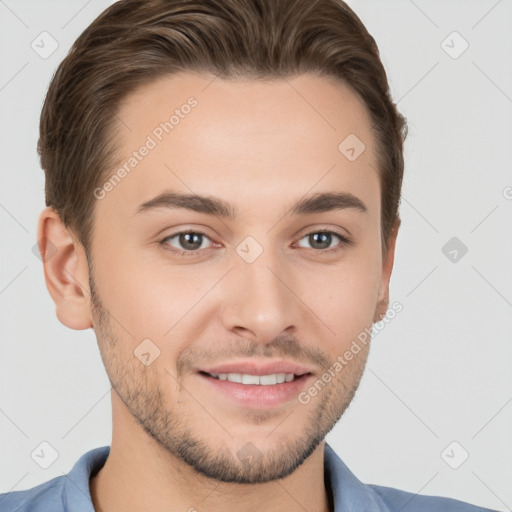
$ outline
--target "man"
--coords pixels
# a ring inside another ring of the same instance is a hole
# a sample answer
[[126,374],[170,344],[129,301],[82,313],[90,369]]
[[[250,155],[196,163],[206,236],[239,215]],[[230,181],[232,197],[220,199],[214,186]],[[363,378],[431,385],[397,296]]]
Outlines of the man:
[[340,0],[216,0],[211,2],[126,0],[112,5],[82,33],[52,80],[41,116],[39,149],[46,176],[46,205],[37,224],[42,256],[55,247],[55,255],[43,258],[46,283],[61,323],[73,329],[94,329],[112,389],[113,433],[111,446],[93,449],[82,456],[70,473],[30,489],[0,495],[0,509],[22,511],[282,511],[475,511],[484,509],[453,499],[423,496],[360,482],[323,440],[352,401],[363,373],[369,350],[368,330],[388,314],[390,278],[400,220],[398,215],[406,124],[391,99],[385,73],[374,41],[355,14]]

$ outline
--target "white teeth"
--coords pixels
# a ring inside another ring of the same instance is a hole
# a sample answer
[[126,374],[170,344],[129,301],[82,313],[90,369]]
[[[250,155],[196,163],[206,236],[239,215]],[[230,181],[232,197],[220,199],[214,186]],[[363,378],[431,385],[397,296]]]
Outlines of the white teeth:
[[[242,374],[241,377],[241,383],[244,384],[258,384],[260,383],[260,379],[258,376],[254,375]],[[228,376],[228,381],[229,379],[229,374]]]
[[220,380],[227,380],[232,382],[250,385],[274,385],[292,381],[295,377],[293,373],[288,374],[282,373],[258,376],[256,375],[233,373],[218,373],[220,374],[210,373],[211,376]]
[[260,378],[256,377],[258,381],[261,385],[274,385],[277,383],[282,383],[283,381],[280,377],[284,374],[272,374],[270,375],[262,375]]

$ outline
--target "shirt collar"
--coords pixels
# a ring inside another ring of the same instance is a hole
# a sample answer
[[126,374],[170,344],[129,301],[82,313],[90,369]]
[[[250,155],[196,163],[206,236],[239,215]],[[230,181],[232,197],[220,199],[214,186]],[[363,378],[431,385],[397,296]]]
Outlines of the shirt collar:
[[324,469],[326,476],[330,482],[333,497],[334,509],[335,512],[360,512],[363,510],[366,512],[391,512],[382,500],[378,494],[367,485],[361,482],[348,468],[337,454],[326,442],[324,452]]
[[103,446],[89,451],[83,454],[66,476],[65,486],[63,495],[64,507],[64,511],[79,510],[86,512],[95,512],[90,494],[89,481],[90,477],[96,474],[103,466],[110,452],[110,446]]
[[[324,467],[325,477],[330,484],[334,506],[334,512],[359,512],[363,510],[367,512],[391,512],[376,492],[356,478],[332,448],[325,441],[324,450]],[[96,474],[103,466],[110,452],[110,446],[104,446],[89,451],[81,456],[72,469],[66,476],[66,480],[63,499],[64,499],[64,510],[80,510],[86,512],[94,512],[90,493],[89,482],[90,477]]]

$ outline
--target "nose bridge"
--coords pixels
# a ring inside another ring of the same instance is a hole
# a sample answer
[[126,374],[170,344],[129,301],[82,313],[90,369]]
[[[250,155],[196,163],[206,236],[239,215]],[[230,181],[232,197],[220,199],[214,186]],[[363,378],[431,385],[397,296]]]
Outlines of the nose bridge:
[[292,272],[288,270],[286,263],[276,247],[272,247],[270,243],[271,237],[267,237],[265,243],[261,244],[252,237],[247,237],[236,249],[238,260],[231,274],[232,291],[224,310],[227,316],[223,319],[232,328],[236,327],[248,329],[259,339],[269,341],[287,328],[294,324],[297,318],[296,312],[297,302],[289,288]]

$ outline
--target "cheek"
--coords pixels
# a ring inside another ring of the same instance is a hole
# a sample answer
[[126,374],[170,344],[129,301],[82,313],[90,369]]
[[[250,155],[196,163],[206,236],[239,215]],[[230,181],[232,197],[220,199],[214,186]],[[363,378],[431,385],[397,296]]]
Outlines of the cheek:
[[371,268],[364,268],[359,265],[347,266],[343,270],[329,276],[321,287],[308,287],[309,291],[305,293],[303,299],[319,317],[323,323],[329,327],[332,338],[336,344],[349,342],[367,327],[372,324],[376,302],[376,298],[378,290],[377,282],[378,272]]
[[[382,272],[379,248],[375,243],[375,247],[355,251],[344,261],[337,266],[323,272],[300,277],[307,280],[303,287],[303,294],[301,298],[318,316],[321,320],[322,325],[328,325],[329,331],[323,326],[322,331],[331,335],[327,337],[332,340],[332,346],[339,350],[341,346],[349,345],[362,332],[373,324],[375,310]],[[316,282],[316,286],[310,285]]]
[[199,270],[192,272],[190,267],[174,266],[163,258],[155,258],[153,252],[148,249],[147,254],[141,257],[141,251],[125,249],[122,254],[109,252],[111,248],[105,247],[102,258],[95,266],[95,274],[100,294],[105,306],[112,314],[114,326],[117,332],[124,336],[128,330],[135,344],[146,338],[153,340],[162,349],[164,340],[178,332],[180,327],[185,324],[188,317],[200,310],[198,302],[211,286],[205,286],[210,281],[215,283],[217,279],[205,279],[204,273]]

